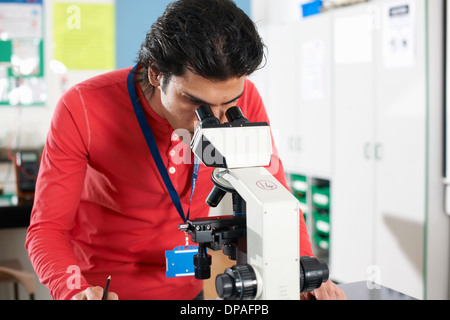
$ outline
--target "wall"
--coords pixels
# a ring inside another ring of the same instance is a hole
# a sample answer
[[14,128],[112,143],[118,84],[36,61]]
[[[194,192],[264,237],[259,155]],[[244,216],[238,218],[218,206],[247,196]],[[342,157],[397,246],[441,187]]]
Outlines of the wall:
[[[152,23],[162,14],[165,8],[172,0],[144,1],[146,0],[116,0],[116,52],[117,56],[116,67],[121,68],[127,67],[134,64],[137,59],[137,55],[141,44],[144,40],[147,32],[150,28]],[[252,9],[250,5],[250,0],[236,0],[235,3],[244,11],[251,16]]]
[[[39,148],[43,146],[54,107],[64,89],[84,79],[104,72],[104,70],[70,71],[64,74],[57,74],[48,67],[52,57],[52,5],[56,0],[44,0],[45,10],[45,67],[45,71],[48,87],[48,103],[42,107],[8,107],[0,106],[0,149],[6,147]],[[95,0],[96,3],[116,3],[116,68],[122,68],[134,64],[137,56],[137,52],[147,30],[151,24],[163,11],[169,0],[150,1],[146,0]],[[236,0],[237,4],[252,16],[258,27],[263,29],[270,25],[289,23],[301,19],[300,4],[307,1],[301,0]],[[429,234],[446,233],[448,228],[448,221],[439,218],[442,202],[442,190],[439,178],[440,172],[439,145],[435,143],[429,146],[430,158],[430,170],[438,171],[430,175],[437,181],[431,181],[428,196],[428,202],[436,208],[430,209]],[[0,230],[0,259],[18,258],[29,272],[33,270],[23,246],[26,233],[25,227],[16,229]],[[14,175],[9,164],[0,163],[0,182],[5,183],[6,192],[13,192],[15,186]],[[434,258],[439,257],[439,239],[430,237],[429,250],[428,254]],[[12,299],[11,285],[0,285],[0,299]],[[37,299],[51,299],[47,289],[38,283]],[[429,291],[433,292],[432,288],[437,286],[435,278],[430,275],[437,270],[429,266]],[[429,116],[429,122],[439,121],[440,115],[433,109]],[[439,127],[429,126],[434,129],[432,135],[439,136]],[[442,266],[448,265],[448,256],[442,256]],[[437,292],[429,298],[444,296],[447,292]],[[263,86],[265,80],[256,78],[256,82]],[[94,1],[80,0],[76,2],[84,2],[93,3]],[[21,297],[25,297],[25,291],[21,289]]]
[[[45,40],[44,47],[45,53],[44,70],[48,91],[47,103],[43,106],[28,107],[24,106],[0,106],[0,154],[4,153],[4,149],[33,148],[43,148],[55,105],[64,90],[77,83],[93,76],[103,73],[108,70],[92,70],[76,71],[70,70],[63,73],[56,73],[49,66],[53,58],[53,31],[52,8],[53,4],[59,2],[74,3],[96,3],[115,4],[116,26],[115,24],[116,68],[122,68],[130,66],[135,63],[138,51],[147,31],[151,25],[162,12],[170,0],[149,1],[145,0],[79,0],[75,1],[63,0],[44,0],[44,18]],[[26,233],[26,228],[15,228],[17,229],[0,230],[0,260],[16,258],[20,260],[25,269],[30,272],[34,271],[28,259],[24,244]],[[0,162],[0,181],[4,186],[4,193],[15,193],[15,176],[13,167],[10,163]],[[13,298],[12,284],[0,284],[0,300]],[[37,288],[36,299],[51,299],[47,288],[36,280]],[[236,0],[237,5],[250,15],[252,10],[250,0]],[[27,298],[25,290],[19,285],[20,298]]]
[[[0,148],[24,149],[29,148],[43,148],[53,112],[57,101],[66,88],[85,79],[104,72],[104,70],[70,71],[60,74],[53,71],[49,66],[53,58],[52,42],[53,36],[53,30],[52,7],[54,3],[59,2],[73,3],[73,1],[59,0],[44,0],[44,9],[43,14],[45,34],[44,47],[44,74],[46,78],[47,90],[47,103],[43,106],[0,106]],[[18,258],[25,269],[30,272],[34,272],[24,247],[26,228],[14,228],[16,229],[0,230],[0,260]],[[15,193],[15,180],[14,169],[10,163],[0,163],[0,182],[4,184],[4,193]],[[36,279],[37,290],[35,299],[50,299],[49,290]],[[12,285],[0,285],[0,299],[12,299]],[[27,297],[24,289],[19,285],[20,298],[24,299]],[[113,3],[113,0],[96,0],[95,3]],[[94,3],[94,1],[81,0],[77,3]]]

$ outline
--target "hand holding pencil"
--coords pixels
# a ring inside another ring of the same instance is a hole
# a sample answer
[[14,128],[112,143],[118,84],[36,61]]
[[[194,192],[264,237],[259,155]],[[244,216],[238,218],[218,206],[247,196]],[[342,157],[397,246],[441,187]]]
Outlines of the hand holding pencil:
[[103,288],[99,286],[90,287],[72,297],[72,300],[118,300],[118,296],[117,294],[113,292],[109,292],[109,285],[111,281],[111,276],[109,276],[106,281],[105,287]]
[[111,277],[110,275],[107,279],[104,289],[103,288],[102,300],[107,300],[108,293],[110,281],[111,281]]

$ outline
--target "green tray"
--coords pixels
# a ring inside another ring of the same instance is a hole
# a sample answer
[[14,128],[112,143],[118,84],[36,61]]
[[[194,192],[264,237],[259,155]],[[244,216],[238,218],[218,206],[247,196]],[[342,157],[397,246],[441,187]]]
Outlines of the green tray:
[[312,202],[315,207],[322,209],[328,210],[330,207],[330,188],[327,186],[324,187],[312,186]]
[[315,234],[313,237],[314,241],[318,247],[324,250],[328,250],[329,248],[329,239],[328,237],[324,237],[318,234]]
[[314,223],[314,227],[316,232],[324,236],[329,236],[330,230],[330,218],[329,213],[325,213],[317,211],[313,212]]
[[307,179],[306,176],[291,174],[291,183],[293,191],[304,193],[306,193],[308,189]]

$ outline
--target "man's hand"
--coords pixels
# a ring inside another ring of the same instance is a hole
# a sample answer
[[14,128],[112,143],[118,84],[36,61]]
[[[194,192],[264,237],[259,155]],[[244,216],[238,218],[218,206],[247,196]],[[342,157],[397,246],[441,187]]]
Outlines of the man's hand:
[[[103,292],[103,288],[99,286],[94,286],[96,287],[90,287],[83,291],[77,294],[72,297],[72,300],[101,300],[102,298]],[[112,292],[108,292],[106,301],[107,300],[118,300],[118,296],[116,293]]]
[[342,289],[341,289],[334,283],[330,279],[324,283],[319,288],[307,293],[301,293],[301,300],[347,300],[346,296]]

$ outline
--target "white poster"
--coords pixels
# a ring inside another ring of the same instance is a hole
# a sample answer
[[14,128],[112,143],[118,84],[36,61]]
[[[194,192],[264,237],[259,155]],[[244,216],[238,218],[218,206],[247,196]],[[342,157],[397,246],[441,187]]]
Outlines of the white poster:
[[325,42],[320,39],[304,42],[301,47],[301,54],[300,85],[301,99],[307,101],[323,100],[325,96]]
[[367,63],[372,61],[373,57],[373,19],[371,15],[367,14],[355,15],[357,16],[344,17],[336,19],[334,26],[334,38],[335,42],[334,46],[335,60],[335,64],[348,64]]
[[416,18],[416,14],[414,2],[406,0],[404,1],[393,3],[384,6],[383,11],[382,47],[383,61],[384,68],[401,68],[414,66],[416,63],[416,32],[415,28]]

